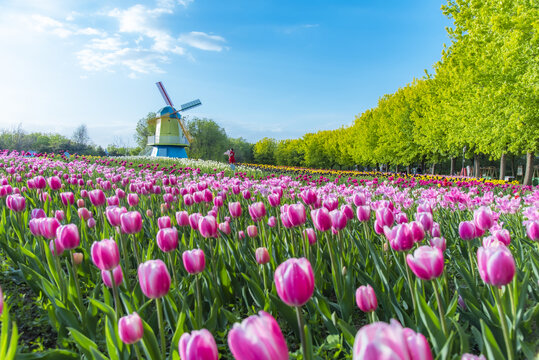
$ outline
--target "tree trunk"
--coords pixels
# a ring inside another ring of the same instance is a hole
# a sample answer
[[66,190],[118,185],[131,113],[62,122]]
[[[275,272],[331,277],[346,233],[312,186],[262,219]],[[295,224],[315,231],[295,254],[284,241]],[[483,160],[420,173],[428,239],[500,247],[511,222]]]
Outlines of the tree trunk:
[[410,174],[410,167],[408,164],[406,167],[406,173],[409,174]]
[[421,164],[421,173],[424,174],[425,174],[425,161],[426,160],[422,159]]
[[534,158],[535,154],[532,152],[528,152],[526,156],[526,169],[524,178],[523,183],[523,185],[530,185],[532,184],[533,170],[533,166]]
[[479,155],[475,154],[474,155],[474,177],[477,179],[479,179],[481,174],[480,173],[480,166]]
[[502,153],[500,161],[500,171],[499,180],[504,180],[505,176],[506,160],[506,154],[504,153]]
[[512,155],[511,162],[511,176],[514,177],[515,177],[515,155]]
[[435,173],[435,167],[436,163],[433,163],[431,169],[431,175],[434,175]]
[[454,174],[455,170],[455,165],[456,159],[453,157],[451,157],[450,168],[450,174],[448,175],[452,176]]
[[396,164],[395,171],[397,174],[399,171],[399,166],[400,165]]

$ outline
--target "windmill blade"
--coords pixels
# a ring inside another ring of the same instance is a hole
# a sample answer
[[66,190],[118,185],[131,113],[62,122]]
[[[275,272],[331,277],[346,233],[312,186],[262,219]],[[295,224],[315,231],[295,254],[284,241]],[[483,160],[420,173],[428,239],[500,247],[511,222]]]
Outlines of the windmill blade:
[[195,100],[187,103],[186,103],[182,105],[181,106],[179,110],[180,111],[184,111],[201,105],[202,104],[200,100],[198,99]]
[[192,143],[193,141],[193,139],[189,132],[187,130],[181,119],[178,119],[179,124],[182,129],[183,132],[186,138],[188,139],[189,143]]
[[166,104],[174,108],[174,106],[163,85],[162,82],[157,82],[156,85],[158,88]]

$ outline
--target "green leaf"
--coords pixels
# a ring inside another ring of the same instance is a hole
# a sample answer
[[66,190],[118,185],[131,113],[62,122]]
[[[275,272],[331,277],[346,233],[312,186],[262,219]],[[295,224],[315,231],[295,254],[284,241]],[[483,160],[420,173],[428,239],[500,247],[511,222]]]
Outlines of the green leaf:
[[487,357],[490,360],[504,360],[505,358],[500,349],[495,338],[494,337],[489,327],[485,325],[485,321],[481,320],[481,327],[483,343],[486,351]]

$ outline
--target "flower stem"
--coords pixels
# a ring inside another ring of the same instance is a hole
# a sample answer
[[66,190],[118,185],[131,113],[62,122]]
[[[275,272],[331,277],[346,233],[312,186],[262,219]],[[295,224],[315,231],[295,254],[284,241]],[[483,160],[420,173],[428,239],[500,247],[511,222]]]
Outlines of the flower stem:
[[156,302],[158,315],[158,323],[160,331],[161,344],[161,348],[162,358],[164,359],[166,356],[166,351],[165,336],[164,332],[163,315],[161,300],[160,298],[156,298]]
[[[117,285],[115,280],[113,270],[110,270],[109,272],[111,279],[112,285],[114,298],[115,300],[115,313],[117,314],[118,318],[121,314],[118,313],[118,307],[120,303],[119,300]],[[121,306],[120,309],[121,311]]]
[[72,265],[74,275],[74,279],[76,287],[78,301],[81,315],[81,320],[82,318],[84,313],[83,308],[82,297],[79,282],[77,270],[77,267],[75,263],[74,256],[74,250],[69,252],[70,253]]
[[174,287],[175,291],[178,291],[178,282],[175,268],[171,253],[169,251],[167,254],[169,259],[170,265],[172,269],[173,276],[174,282]]
[[447,337],[447,331],[444,313],[443,304],[442,306],[440,295],[438,289],[438,284],[436,280],[433,282],[433,286],[437,303],[438,312],[439,312],[440,321],[444,335]]
[[307,347],[304,330],[304,323],[303,318],[301,312],[301,307],[297,306],[299,307],[295,307],[296,311],[297,318],[300,337],[301,342],[302,346],[303,359],[308,360],[310,360],[310,356],[308,354]]
[[504,312],[503,309],[500,296],[500,289],[494,289],[494,292],[497,306],[500,318],[501,325],[503,333],[505,343],[507,350],[508,360],[512,360],[514,359],[511,341],[508,330]]
[[134,344],[133,345],[133,346],[135,350],[136,355],[138,360],[142,360],[142,355],[141,357],[140,350],[138,348],[138,342]]
[[122,249],[122,256],[124,264],[123,270],[124,269],[125,270],[125,274],[124,278],[126,282],[126,286],[129,291],[130,289],[129,280],[130,274],[129,253],[127,250],[126,246],[125,241],[122,236],[121,232],[120,230],[119,237],[120,245]]
[[197,325],[199,329],[201,329],[203,324],[202,323],[202,304],[200,287],[199,280],[199,274],[195,275],[196,295],[197,296],[196,313]]
[[416,303],[415,294],[414,290],[412,286],[412,282],[410,272],[410,270],[406,260],[406,256],[405,252],[402,252],[404,261],[404,266],[406,269],[407,278],[412,298],[413,307],[414,309],[414,313],[416,310]]
[[466,241],[468,249],[468,253],[469,257],[470,267],[472,275],[472,277],[474,280],[475,282],[475,265],[473,259],[473,251],[471,246],[470,241]]

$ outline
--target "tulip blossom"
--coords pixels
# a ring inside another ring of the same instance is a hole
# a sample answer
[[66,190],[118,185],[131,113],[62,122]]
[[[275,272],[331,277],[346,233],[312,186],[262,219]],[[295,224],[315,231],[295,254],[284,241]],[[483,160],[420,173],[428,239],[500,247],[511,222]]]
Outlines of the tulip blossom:
[[230,216],[234,218],[240,217],[241,215],[241,204],[238,202],[231,202],[233,203],[228,203],[228,211],[230,212]]
[[268,218],[268,223],[267,221],[268,226],[272,228],[276,226],[276,220],[275,216],[272,216]]
[[112,239],[106,239],[94,242],[91,247],[91,256],[92,260],[97,267],[101,270],[108,271],[113,269],[117,267],[120,261],[120,255],[117,243]]
[[89,191],[88,194],[90,201],[95,207],[103,206],[106,202],[106,198],[104,192],[100,189],[94,189],[96,190]]
[[305,207],[301,204],[297,203],[299,204],[291,204],[291,205],[287,207],[286,213],[291,226],[294,227],[299,226],[304,224],[306,220],[306,212]]
[[432,360],[433,358],[431,350],[427,340],[423,335],[408,328],[404,328],[396,320],[392,319],[390,323],[378,322],[363,326],[356,335],[353,348],[353,360],[373,360],[384,359],[407,360]]
[[472,221],[464,221],[459,224],[459,235],[463,240],[468,241],[474,239],[476,236],[476,227],[474,222]]
[[248,208],[249,213],[253,221],[257,221],[266,216],[266,210],[265,206],[263,202],[258,202],[251,204]]
[[375,311],[378,306],[376,295],[373,288],[369,285],[366,286],[362,285],[356,291],[356,303],[359,309],[365,312],[371,312]]
[[306,237],[309,243],[309,245],[311,245],[315,244],[317,240],[315,230],[312,228],[307,228],[303,230],[303,236]]
[[208,216],[204,217],[200,217],[198,225],[198,229],[201,235],[205,238],[216,238],[218,235],[218,225],[216,220],[215,217],[211,216]]
[[111,226],[117,227],[121,225],[120,216],[128,211],[125,207],[122,207],[110,206],[106,208],[105,213],[106,217],[108,221]]
[[268,251],[267,248],[263,247],[256,249],[255,254],[256,260],[259,265],[263,265],[267,264],[270,260],[270,256]]
[[348,220],[345,214],[339,210],[334,210],[329,213],[329,214],[331,218],[331,223],[332,229],[336,232],[337,232],[345,228]]
[[258,234],[258,230],[256,226],[254,225],[249,225],[247,228],[247,235],[250,237],[256,237]]
[[415,250],[413,254],[407,254],[406,260],[408,265],[414,274],[421,279],[426,280],[431,280],[438,277],[443,273],[444,265],[444,259],[442,250],[436,247],[426,246],[421,246]]
[[300,192],[300,196],[307,206],[315,203],[317,198],[317,195],[315,191],[311,188],[310,188]]
[[137,194],[133,193],[129,193],[127,196],[127,201],[129,206],[133,207],[137,205],[139,202],[139,198]]
[[392,210],[388,207],[381,207],[383,208],[378,208],[376,211],[376,219],[379,224],[383,227],[384,226],[390,226],[393,224],[394,220],[394,215]]
[[533,241],[538,241],[539,239],[539,221],[532,221],[527,224],[526,229],[527,236]]
[[[386,234],[388,238],[390,245],[393,250],[400,251],[406,251],[410,250],[413,246],[414,242],[413,234],[408,224],[399,224],[392,228],[391,232]],[[388,229],[387,227],[384,229]]]
[[311,213],[311,217],[314,225],[317,230],[320,231],[324,232],[330,229],[331,229],[332,223],[332,219],[330,215],[328,210],[325,208],[319,208],[321,209],[312,210]]
[[361,222],[365,222],[369,220],[371,211],[370,206],[366,205],[361,205],[357,207],[356,211],[356,215],[357,219]]
[[228,344],[231,352],[236,360],[289,360],[289,355],[287,345],[285,339],[277,322],[271,315],[261,310],[258,315],[251,316],[239,323],[235,323],[228,335]]
[[58,190],[62,187],[62,183],[60,178],[57,176],[53,176],[48,178],[47,179],[47,183],[50,189],[54,191],[57,190]]
[[57,240],[59,239],[54,239],[49,241],[49,248],[53,256],[61,256],[65,250],[62,244]]
[[16,194],[14,195],[8,195],[6,199],[6,206],[12,211],[17,212],[21,212],[25,209],[26,205],[26,198],[20,195]]
[[494,225],[494,220],[492,210],[488,207],[483,206],[478,209],[474,211],[474,222],[477,228],[478,228],[484,231],[488,229]]
[[489,248],[480,247],[477,252],[477,259],[480,276],[484,282],[491,285],[500,287],[509,284],[512,280],[515,274],[516,269],[514,260],[510,250],[504,246],[498,246],[496,247],[487,247]]
[[158,221],[158,227],[159,229],[170,228],[171,226],[171,220],[169,216],[162,216],[164,217],[159,217],[157,223]]
[[120,215],[120,224],[122,232],[128,234],[134,234],[140,232],[142,229],[142,219],[141,214],[137,211],[131,211]]
[[57,229],[61,226],[60,222],[55,218],[51,218],[42,218],[39,222],[39,227],[40,235],[48,239],[52,239],[56,238]]
[[62,210],[56,210],[55,213],[55,218],[59,221],[63,221],[65,218],[65,212]]
[[86,221],[92,217],[92,213],[86,208],[82,207],[84,208],[79,208],[77,211],[79,218]]
[[224,222],[219,224],[218,227],[220,231],[227,235],[229,235],[231,233],[231,229],[230,225],[228,221],[226,221]]
[[118,333],[121,340],[123,342],[126,344],[133,344],[137,342],[142,339],[143,335],[143,325],[142,320],[138,314],[135,312],[130,315],[125,316],[119,319],[118,324]]
[[193,250],[187,250],[183,252],[182,257],[183,263],[186,270],[189,274],[197,274],[203,271],[205,267],[205,257],[204,252],[200,249],[195,249]]
[[190,333],[185,332],[180,338],[178,345],[180,357],[181,360],[218,360],[218,349],[214,338],[210,332],[204,328],[200,330],[195,330]]
[[189,223],[190,227],[194,230],[199,230],[198,226],[201,218],[202,218],[202,215],[199,213],[194,213],[189,215]]
[[32,219],[45,218],[46,216],[46,214],[44,210],[39,208],[35,208],[37,209],[32,209],[31,214],[30,212],[31,218]]
[[445,238],[441,237],[434,237],[430,239],[430,244],[432,247],[436,247],[440,249],[442,252],[446,250],[446,242]]
[[120,265],[117,266],[117,267],[111,270],[102,270],[101,273],[102,279],[104,284],[109,288],[113,288],[113,285],[111,275],[111,271],[114,277],[114,283],[117,287],[122,284],[123,280],[123,273],[122,269]]
[[352,208],[349,204],[343,204],[340,209],[342,213],[346,216],[347,220],[352,220],[354,217],[354,212]]
[[171,278],[166,266],[162,260],[156,259],[158,260],[149,260],[139,265],[138,270],[138,277],[142,291],[148,298],[155,299],[165,296],[169,291],[171,283]]
[[314,274],[310,262],[304,258],[292,258],[279,265],[275,271],[274,279],[277,292],[282,301],[288,305],[297,307],[302,306],[309,301],[314,291]]
[[270,206],[274,207],[279,206],[281,199],[281,197],[277,194],[272,194],[268,195],[268,201],[270,205]]
[[416,219],[422,226],[426,233],[430,232],[434,223],[432,213],[428,212],[422,212],[420,213],[416,213]]
[[183,227],[185,226],[189,226],[189,215],[187,211],[177,211],[175,215],[178,226]]

